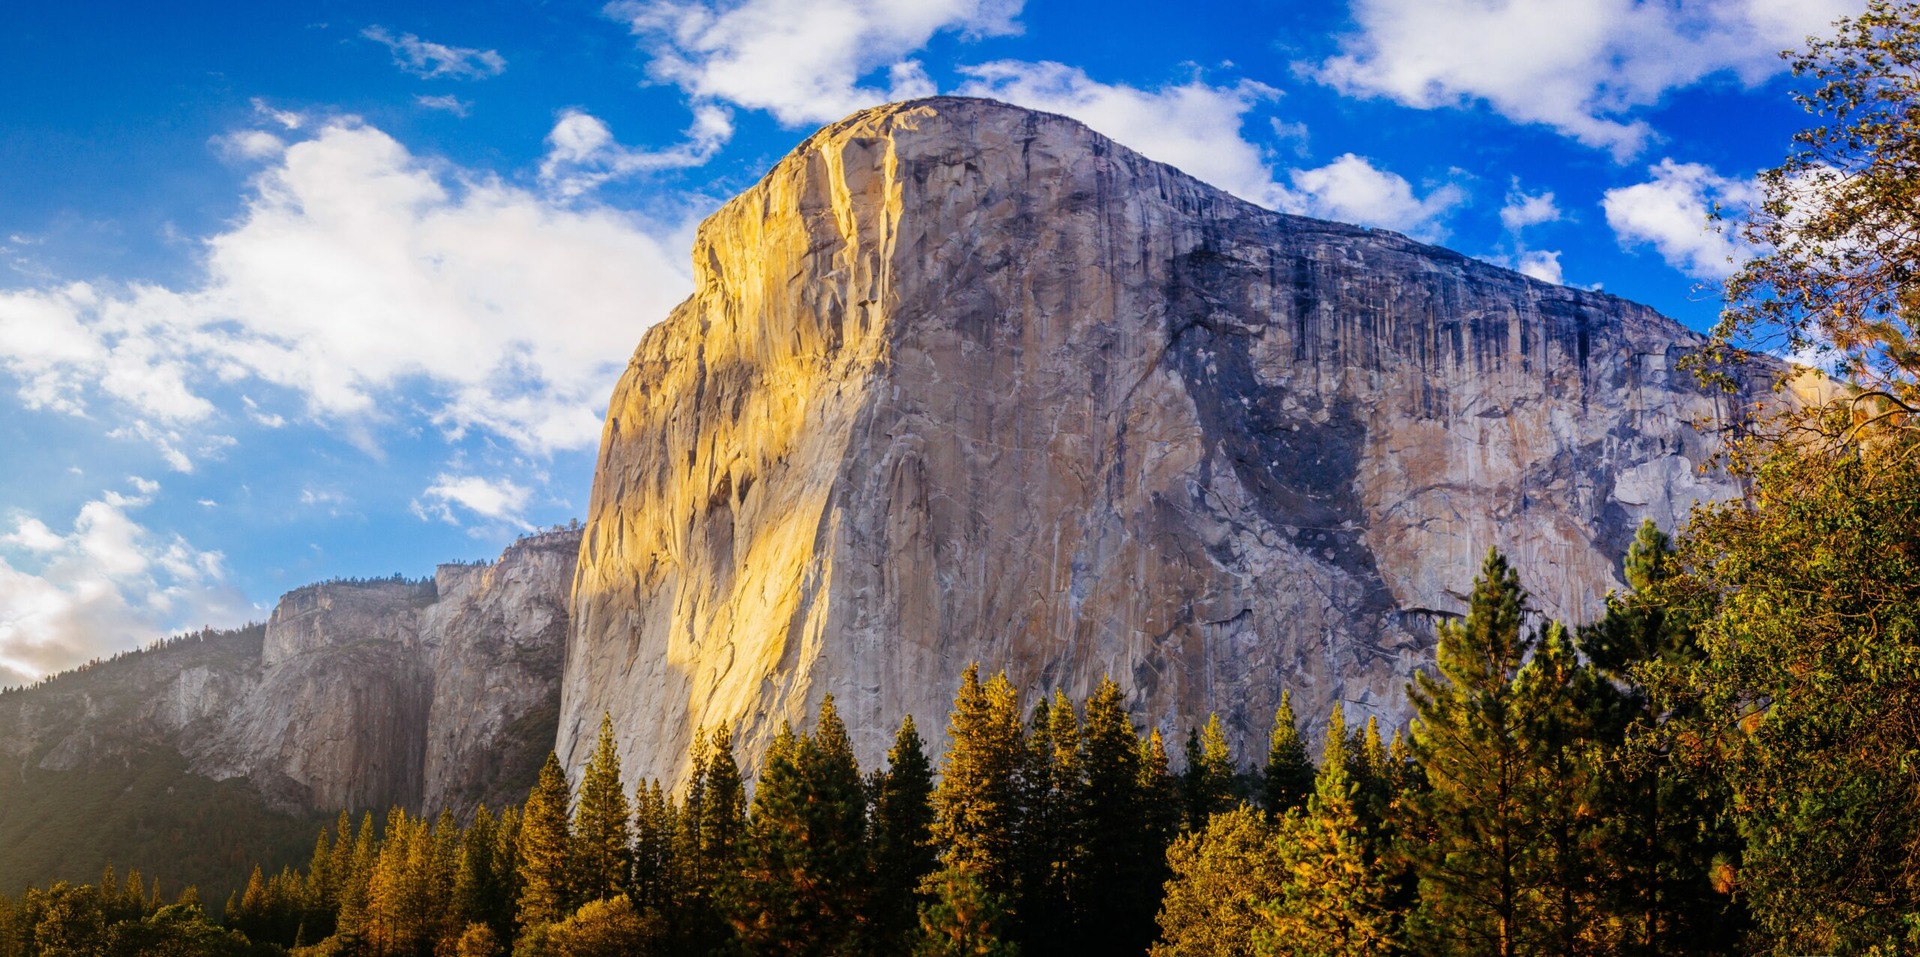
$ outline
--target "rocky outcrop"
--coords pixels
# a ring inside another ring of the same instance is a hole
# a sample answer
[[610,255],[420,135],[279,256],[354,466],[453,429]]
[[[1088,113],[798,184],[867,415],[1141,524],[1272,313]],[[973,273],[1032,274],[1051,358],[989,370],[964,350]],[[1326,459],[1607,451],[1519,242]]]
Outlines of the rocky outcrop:
[[784,720],[800,718],[833,692],[865,762],[877,761],[902,715],[941,725],[963,666],[1008,669],[1020,687],[1084,693],[1104,674],[1123,682],[1138,720],[1176,726],[1219,711],[1242,754],[1258,754],[1282,689],[1315,715],[1337,702],[1397,723],[1407,715],[1406,679],[1431,657],[1432,621],[1457,613],[1488,547],[1508,553],[1544,615],[1583,620],[1618,581],[1619,556],[1644,517],[1671,528],[1693,502],[1734,492],[1726,477],[1707,470],[1713,425],[1766,393],[1776,368],[1752,368],[1744,393],[1703,392],[1675,363],[1700,340],[1647,308],[1606,295],[1545,283],[1395,234],[1283,215],[1244,203],[1062,118],[977,100],[941,98],[872,109],[819,132],[701,225],[693,254],[697,291],[642,340],[610,403],[575,587],[558,744],[570,767],[582,764],[603,709],[618,723],[629,773],[678,780],[694,729],[732,722],[750,763]]
[[245,778],[274,809],[291,812],[398,807],[425,813],[520,800],[553,741],[567,621],[567,596],[581,539],[578,530],[559,530],[521,538],[491,564],[441,565],[432,579],[334,582],[306,586],[284,595],[264,628],[180,640],[0,697],[0,756],[44,770],[84,769],[157,748],[182,755],[191,773],[218,780]]

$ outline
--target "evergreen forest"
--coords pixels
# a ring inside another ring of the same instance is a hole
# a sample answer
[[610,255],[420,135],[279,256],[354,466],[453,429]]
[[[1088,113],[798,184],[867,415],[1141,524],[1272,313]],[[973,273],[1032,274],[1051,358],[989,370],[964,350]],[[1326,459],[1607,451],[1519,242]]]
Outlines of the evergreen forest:
[[287,954],[434,957],[853,955],[1251,957],[1920,954],[1920,325],[1913,321],[1920,250],[1920,3],[1875,1],[1792,60],[1815,124],[1758,184],[1762,201],[1739,229],[1756,253],[1727,283],[1728,309],[1712,343],[1690,357],[1709,388],[1727,356],[1755,347],[1806,358],[1833,375],[1827,400],[1782,402],[1737,424],[1718,463],[1745,484],[1743,497],[1696,507],[1683,529],[1642,526],[1622,560],[1624,585],[1589,622],[1547,621],[1499,552],[1489,551],[1460,616],[1439,623],[1433,664],[1408,687],[1413,720],[1388,730],[1337,703],[1326,716],[1300,714],[1282,697],[1265,754],[1235,754],[1218,718],[1179,730],[1135,725],[1125,689],[1109,679],[1081,701],[969,668],[933,741],[904,715],[883,766],[861,768],[830,696],[801,728],[783,728],[758,768],[741,768],[728,726],[699,733],[681,787],[623,778],[610,720],[576,783],[550,755],[524,804],[426,820],[397,809],[322,826],[304,868],[254,869],[223,902],[110,867],[95,883],[55,881],[0,900],[0,957]]

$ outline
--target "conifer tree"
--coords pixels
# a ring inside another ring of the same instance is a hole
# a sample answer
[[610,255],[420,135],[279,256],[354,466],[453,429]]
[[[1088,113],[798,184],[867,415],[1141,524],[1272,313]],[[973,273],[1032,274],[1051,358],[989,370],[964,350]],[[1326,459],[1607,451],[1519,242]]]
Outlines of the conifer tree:
[[[377,857],[374,820],[371,811],[363,812],[360,824],[353,834],[350,852],[344,858],[344,866],[338,869],[340,902],[336,935],[358,936],[364,928],[368,898],[367,891]],[[342,830],[336,842],[336,851],[347,839],[347,832]]]
[[942,864],[968,871],[986,893],[1002,899],[1014,891],[1019,861],[1026,751],[1017,695],[1003,672],[984,684],[979,681],[977,665],[969,665],[963,674],[949,722],[950,743],[943,756],[941,779],[933,794],[933,834],[942,849]]
[[[1183,816],[1178,780],[1171,772],[1169,757],[1161,731],[1155,726],[1141,742],[1138,787],[1143,806],[1142,819],[1146,846],[1151,850],[1169,847],[1179,831]],[[1156,859],[1162,855],[1154,851]]]
[[1201,830],[1212,814],[1228,810],[1238,803],[1233,793],[1235,767],[1218,713],[1211,713],[1203,728],[1190,730],[1185,748],[1186,768],[1181,777],[1186,826],[1190,830]]
[[1127,715],[1119,686],[1106,677],[1086,701],[1081,741],[1081,755],[1086,783],[1082,835],[1085,845],[1080,886],[1083,894],[1076,910],[1085,946],[1095,953],[1134,953],[1144,950],[1153,936],[1152,920],[1164,869],[1164,849],[1153,842],[1147,826],[1147,810],[1142,789],[1140,740]]
[[1348,771],[1352,764],[1342,705],[1336,703],[1330,716],[1325,747],[1312,796],[1305,809],[1292,811],[1282,820],[1277,837],[1286,874],[1279,898],[1265,907],[1266,925],[1256,935],[1257,954],[1294,957],[1376,957],[1395,951],[1394,919],[1387,907],[1388,888],[1367,853],[1365,828],[1356,806],[1358,788]]
[[1628,591],[1609,595],[1604,618],[1578,630],[1578,649],[1604,681],[1595,682],[1595,801],[1602,832],[1598,894],[1619,931],[1613,948],[1626,955],[1726,952],[1745,914],[1729,895],[1717,893],[1710,878],[1715,855],[1735,852],[1737,839],[1724,829],[1725,780],[1719,769],[1675,746],[1680,733],[1701,722],[1697,698],[1676,679],[1701,662],[1694,615],[1667,596],[1680,571],[1670,539],[1648,520],[1639,529],[1623,564]]
[[1290,693],[1283,691],[1280,705],[1276,711],[1263,778],[1263,806],[1270,814],[1278,816],[1294,808],[1303,806],[1314,788],[1315,772],[1304,741],[1298,730],[1298,720],[1290,701]]
[[878,954],[899,954],[907,952],[918,925],[918,911],[923,900],[918,888],[937,867],[937,852],[932,843],[932,767],[910,714],[899,727],[884,770],[876,772],[871,786],[872,808],[869,844],[872,898],[868,916],[873,926],[871,952]]
[[1466,619],[1441,625],[1437,655],[1440,675],[1417,674],[1412,693],[1418,716],[1414,724],[1412,748],[1427,777],[1427,788],[1409,801],[1400,848],[1418,872],[1420,906],[1412,925],[1420,949],[1436,952],[1488,953],[1502,957],[1535,952],[1562,943],[1567,913],[1561,892],[1562,860],[1555,855],[1560,839],[1555,816],[1562,804],[1555,775],[1556,745],[1549,714],[1565,703],[1564,672],[1537,669],[1525,684],[1518,680],[1534,642],[1523,632],[1525,595],[1512,568],[1498,552],[1491,550],[1473,590]]
[[507,892],[508,886],[499,869],[497,821],[483,803],[477,807],[473,821],[461,834],[452,892],[454,926],[464,930],[472,925],[485,925],[495,941],[510,934],[512,922],[512,899]]
[[570,838],[568,815],[568,784],[556,754],[550,752],[522,811],[519,830],[517,922],[523,929],[557,921],[571,910],[568,892],[571,877],[569,862]]
[[945,868],[929,878],[928,903],[921,909],[921,935],[912,952],[915,957],[1018,957],[1020,948],[1004,938],[1006,918],[1004,898],[986,889],[970,867],[959,865]]
[[627,892],[631,878],[632,854],[628,805],[621,776],[610,714],[604,712],[595,748],[584,769],[572,828],[573,903],[611,898]]
[[634,844],[633,901],[642,911],[663,909],[675,896],[677,865],[674,850],[676,843],[676,809],[657,778],[637,789],[634,800]]

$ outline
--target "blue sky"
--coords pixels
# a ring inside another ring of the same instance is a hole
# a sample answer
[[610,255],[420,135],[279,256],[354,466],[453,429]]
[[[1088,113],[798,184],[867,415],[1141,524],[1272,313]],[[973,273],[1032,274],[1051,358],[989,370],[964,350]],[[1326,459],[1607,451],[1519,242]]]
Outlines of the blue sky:
[[1551,280],[1615,291],[1703,329],[1718,309],[1712,290],[1744,248],[1702,227],[1709,203],[1737,211],[1804,121],[1777,53],[1856,6],[1839,0],[1262,0],[1174,5],[1123,0],[636,0],[606,4],[474,2],[460,5],[341,3],[15,4],[0,35],[0,487],[0,685],[28,679],[180,630],[263,619],[282,590],[329,576],[425,575],[437,561],[489,557],[520,532],[583,515],[606,397],[641,334],[689,291],[688,242],[699,219],[755,179],[813,128],[866,105],[937,92],[988,95],[1075,116],[1138,150],[1270,208],[1391,228]]

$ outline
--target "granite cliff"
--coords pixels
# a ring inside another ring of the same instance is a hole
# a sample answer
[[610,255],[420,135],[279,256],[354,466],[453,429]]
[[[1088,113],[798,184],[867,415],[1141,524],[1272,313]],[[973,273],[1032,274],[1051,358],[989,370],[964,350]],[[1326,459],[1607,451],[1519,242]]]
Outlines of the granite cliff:
[[1693,502],[1734,492],[1726,476],[1700,470],[1717,441],[1707,432],[1767,393],[1778,367],[1750,368],[1742,393],[1708,393],[1675,363],[1701,340],[1650,309],[1604,294],[1552,285],[1395,234],[1278,214],[1238,200],[1065,119],[980,100],[937,98],[867,110],[817,133],[701,225],[693,252],[697,291],[643,338],[610,403],[574,589],[557,745],[569,767],[583,763],[603,709],[615,716],[629,774],[679,780],[694,730],[731,722],[750,765],[780,726],[834,693],[864,762],[877,761],[902,714],[940,728],[962,667],[1006,668],[1020,687],[1084,693],[1105,674],[1124,684],[1137,721],[1177,727],[1219,711],[1241,754],[1259,754],[1281,690],[1316,717],[1337,701],[1397,723],[1407,716],[1404,683],[1430,657],[1434,619],[1455,614],[1489,545],[1508,553],[1543,614],[1584,620],[1618,581],[1619,557],[1642,518],[1673,528]]
[[567,624],[566,603],[580,537],[577,530],[558,530],[519,539],[493,563],[441,565],[431,579],[331,582],[306,586],[284,595],[263,628],[182,639],[55,678],[36,688],[0,695],[0,758],[23,774],[127,767],[162,756],[186,774],[216,781],[243,780],[269,810],[293,814],[399,806],[425,813],[521,800],[552,743]]

